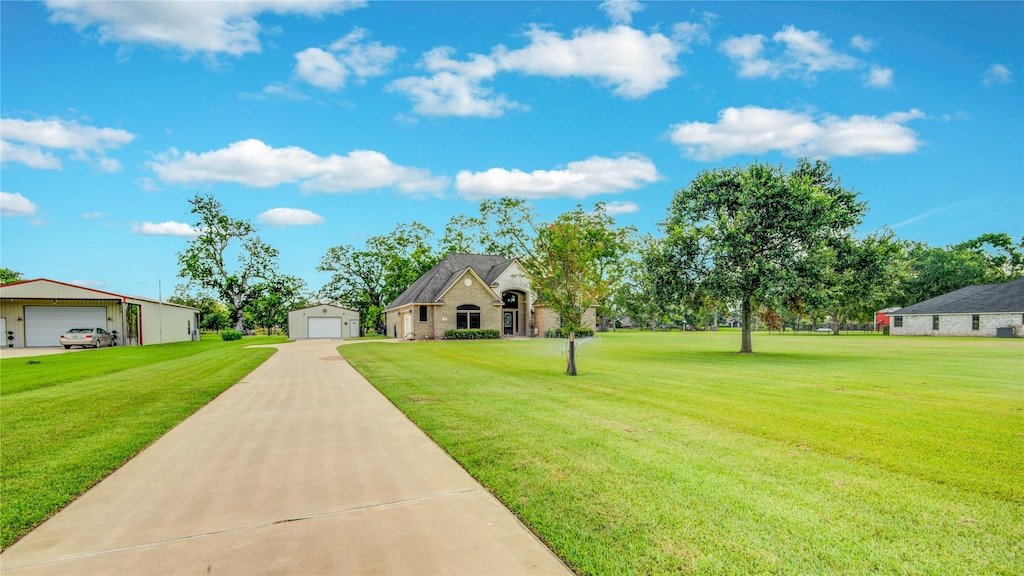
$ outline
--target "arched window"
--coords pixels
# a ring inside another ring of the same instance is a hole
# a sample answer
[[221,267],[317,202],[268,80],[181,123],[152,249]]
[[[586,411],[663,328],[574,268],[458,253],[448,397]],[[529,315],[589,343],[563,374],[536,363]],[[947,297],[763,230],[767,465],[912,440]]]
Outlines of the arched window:
[[476,305],[465,304],[457,306],[456,323],[456,329],[480,329],[481,323],[480,307]]
[[515,292],[510,291],[506,292],[502,295],[503,305],[503,309],[519,309],[519,295]]

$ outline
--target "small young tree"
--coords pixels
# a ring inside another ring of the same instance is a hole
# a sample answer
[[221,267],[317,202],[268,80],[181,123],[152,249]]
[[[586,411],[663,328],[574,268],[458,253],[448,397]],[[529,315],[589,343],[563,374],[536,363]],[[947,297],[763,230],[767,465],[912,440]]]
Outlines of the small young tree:
[[[189,201],[192,206],[191,213],[196,214],[198,219],[195,225],[200,234],[191,241],[185,251],[178,254],[179,276],[202,289],[211,290],[228,305],[234,328],[240,331],[244,329],[245,314],[244,309],[260,292],[259,283],[268,281],[276,276],[278,251],[261,241],[254,226],[246,220],[233,219],[224,214],[222,205],[212,195],[204,196],[198,194]],[[236,241],[238,245],[238,269],[231,270],[226,262],[229,250]]]
[[561,325],[568,337],[567,375],[577,376],[575,334],[583,328],[583,316],[589,308],[610,293],[611,285],[607,276],[603,275],[602,260],[614,248],[611,244],[617,241],[615,234],[610,234],[604,218],[579,208],[559,216],[554,222],[539,229],[530,257],[524,259],[524,265],[531,276],[533,290],[538,300],[549,306],[561,318]]

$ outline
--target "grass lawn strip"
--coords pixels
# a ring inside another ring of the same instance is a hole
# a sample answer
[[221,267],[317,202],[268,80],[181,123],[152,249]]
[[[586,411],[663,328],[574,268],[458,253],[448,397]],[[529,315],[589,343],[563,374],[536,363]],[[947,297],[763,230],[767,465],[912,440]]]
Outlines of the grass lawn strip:
[[209,340],[144,347],[125,347],[51,356],[3,359],[0,363],[0,440],[0,489],[3,495],[0,530],[0,544],[5,548],[50,516],[258,366],[273,354],[274,350],[242,348],[255,343],[284,342],[284,338],[248,338],[237,343]]
[[619,334],[585,342],[580,348],[580,378],[563,377],[562,343],[547,341],[417,343],[400,346],[348,345],[340,350],[376,386],[521,517],[568,562],[585,574],[688,572],[692,573],[937,574],[1018,574],[1024,558],[1024,480],[1020,456],[1024,451],[1024,341],[761,335],[753,357],[734,355],[738,334]]

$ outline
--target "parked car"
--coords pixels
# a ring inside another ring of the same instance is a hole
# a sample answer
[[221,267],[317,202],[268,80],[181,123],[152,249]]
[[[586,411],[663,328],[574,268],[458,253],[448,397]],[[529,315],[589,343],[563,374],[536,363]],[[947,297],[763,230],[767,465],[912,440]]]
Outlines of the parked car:
[[72,328],[60,336],[60,343],[66,349],[70,349],[72,346],[91,347],[97,348],[103,346],[111,346],[113,341],[111,334],[102,328]]

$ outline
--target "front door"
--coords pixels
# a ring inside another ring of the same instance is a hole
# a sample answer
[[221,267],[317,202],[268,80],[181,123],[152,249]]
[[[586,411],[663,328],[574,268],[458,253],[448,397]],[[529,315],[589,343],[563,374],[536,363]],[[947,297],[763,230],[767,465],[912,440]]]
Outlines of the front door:
[[514,335],[513,326],[513,311],[504,311],[503,315],[504,335],[509,336]]

